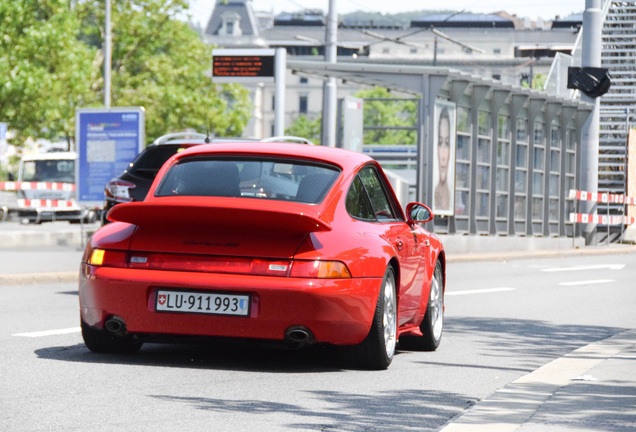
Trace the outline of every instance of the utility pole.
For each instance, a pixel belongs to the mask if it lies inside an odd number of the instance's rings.
[[[581,100],[593,105],[593,109],[581,132],[581,190],[594,193],[598,192],[599,134],[600,102],[599,98],[590,97],[582,93]],[[601,0],[586,0],[586,7],[583,17],[582,67],[591,67],[600,68],[601,62],[602,20]],[[596,224],[590,223],[582,226],[586,245],[592,245],[597,244],[596,231]],[[583,214],[594,214],[596,210],[596,204],[592,202],[581,202]]]
[[[323,103],[322,126],[321,140],[323,145],[334,147],[336,146],[336,129],[337,99],[337,86],[335,77],[328,77],[323,84]],[[337,23],[336,0],[329,0],[329,10],[327,19],[326,34],[325,57],[326,63],[336,63],[337,59],[337,35],[338,27]]]
[[[109,109],[111,105],[111,45],[111,0],[105,0],[105,37],[103,50],[104,54],[104,106]]]

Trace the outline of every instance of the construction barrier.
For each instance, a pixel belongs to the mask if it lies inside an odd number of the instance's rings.
[[[63,220],[76,221],[85,220],[91,222],[95,219],[97,209],[90,209],[81,207],[74,197],[76,190],[76,185],[72,183],[56,182],[30,182],[6,181],[0,183],[0,191],[17,192],[17,198],[15,211],[22,222],[35,222]],[[1,217],[5,220],[9,210],[2,209]]]
[[[26,182],[8,181],[0,182],[0,191],[8,191],[31,190],[42,190],[65,191],[75,191],[77,186],[73,183],[53,182]]]
[[[77,208],[78,204],[73,200],[66,200],[44,199],[18,199],[18,208],[37,208],[41,207],[52,208]]]
[[[630,225],[636,223],[636,218],[620,215],[602,215],[592,214],[570,213],[570,222],[575,223],[579,223],[588,224],[588,223],[604,225]]]
[[[575,190],[570,190],[568,198],[581,201],[591,201],[599,203],[609,204],[636,205],[636,198],[617,194],[590,192]],[[636,223],[636,218],[623,215],[604,215],[576,213],[570,213],[570,223],[596,224],[609,226],[612,225],[630,225]]]
[[[636,205],[636,198],[623,195],[614,194],[606,193],[597,193],[575,190],[570,190],[568,199],[573,199],[581,201],[592,201],[602,203],[619,204],[632,205]]]
[[[62,191],[73,192],[77,189],[75,183],[53,182],[28,182],[6,181],[0,183],[0,191]],[[40,207],[64,209],[65,208],[79,208],[74,199],[31,199],[19,198],[17,201],[18,207],[23,209],[30,208],[42,208]]]

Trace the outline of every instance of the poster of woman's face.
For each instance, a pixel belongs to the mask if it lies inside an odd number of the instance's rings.
[[[433,180],[434,184],[432,210],[437,215],[445,215],[452,216],[454,212],[455,188],[455,161],[456,139],[456,104],[446,101],[436,101],[434,113],[433,160]]]

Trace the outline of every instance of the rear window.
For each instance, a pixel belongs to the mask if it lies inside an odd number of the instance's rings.
[[[154,196],[212,196],[243,197],[317,203],[323,199],[340,172],[338,168],[328,165],[307,163],[302,161],[283,159],[225,159],[195,159],[185,160],[171,168],[161,182]]]

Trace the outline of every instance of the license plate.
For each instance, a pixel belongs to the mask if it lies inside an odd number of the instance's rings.
[[[158,290],[156,300],[156,311],[177,312],[220,315],[249,316],[250,295],[239,295],[215,293],[207,293],[180,291]]]

